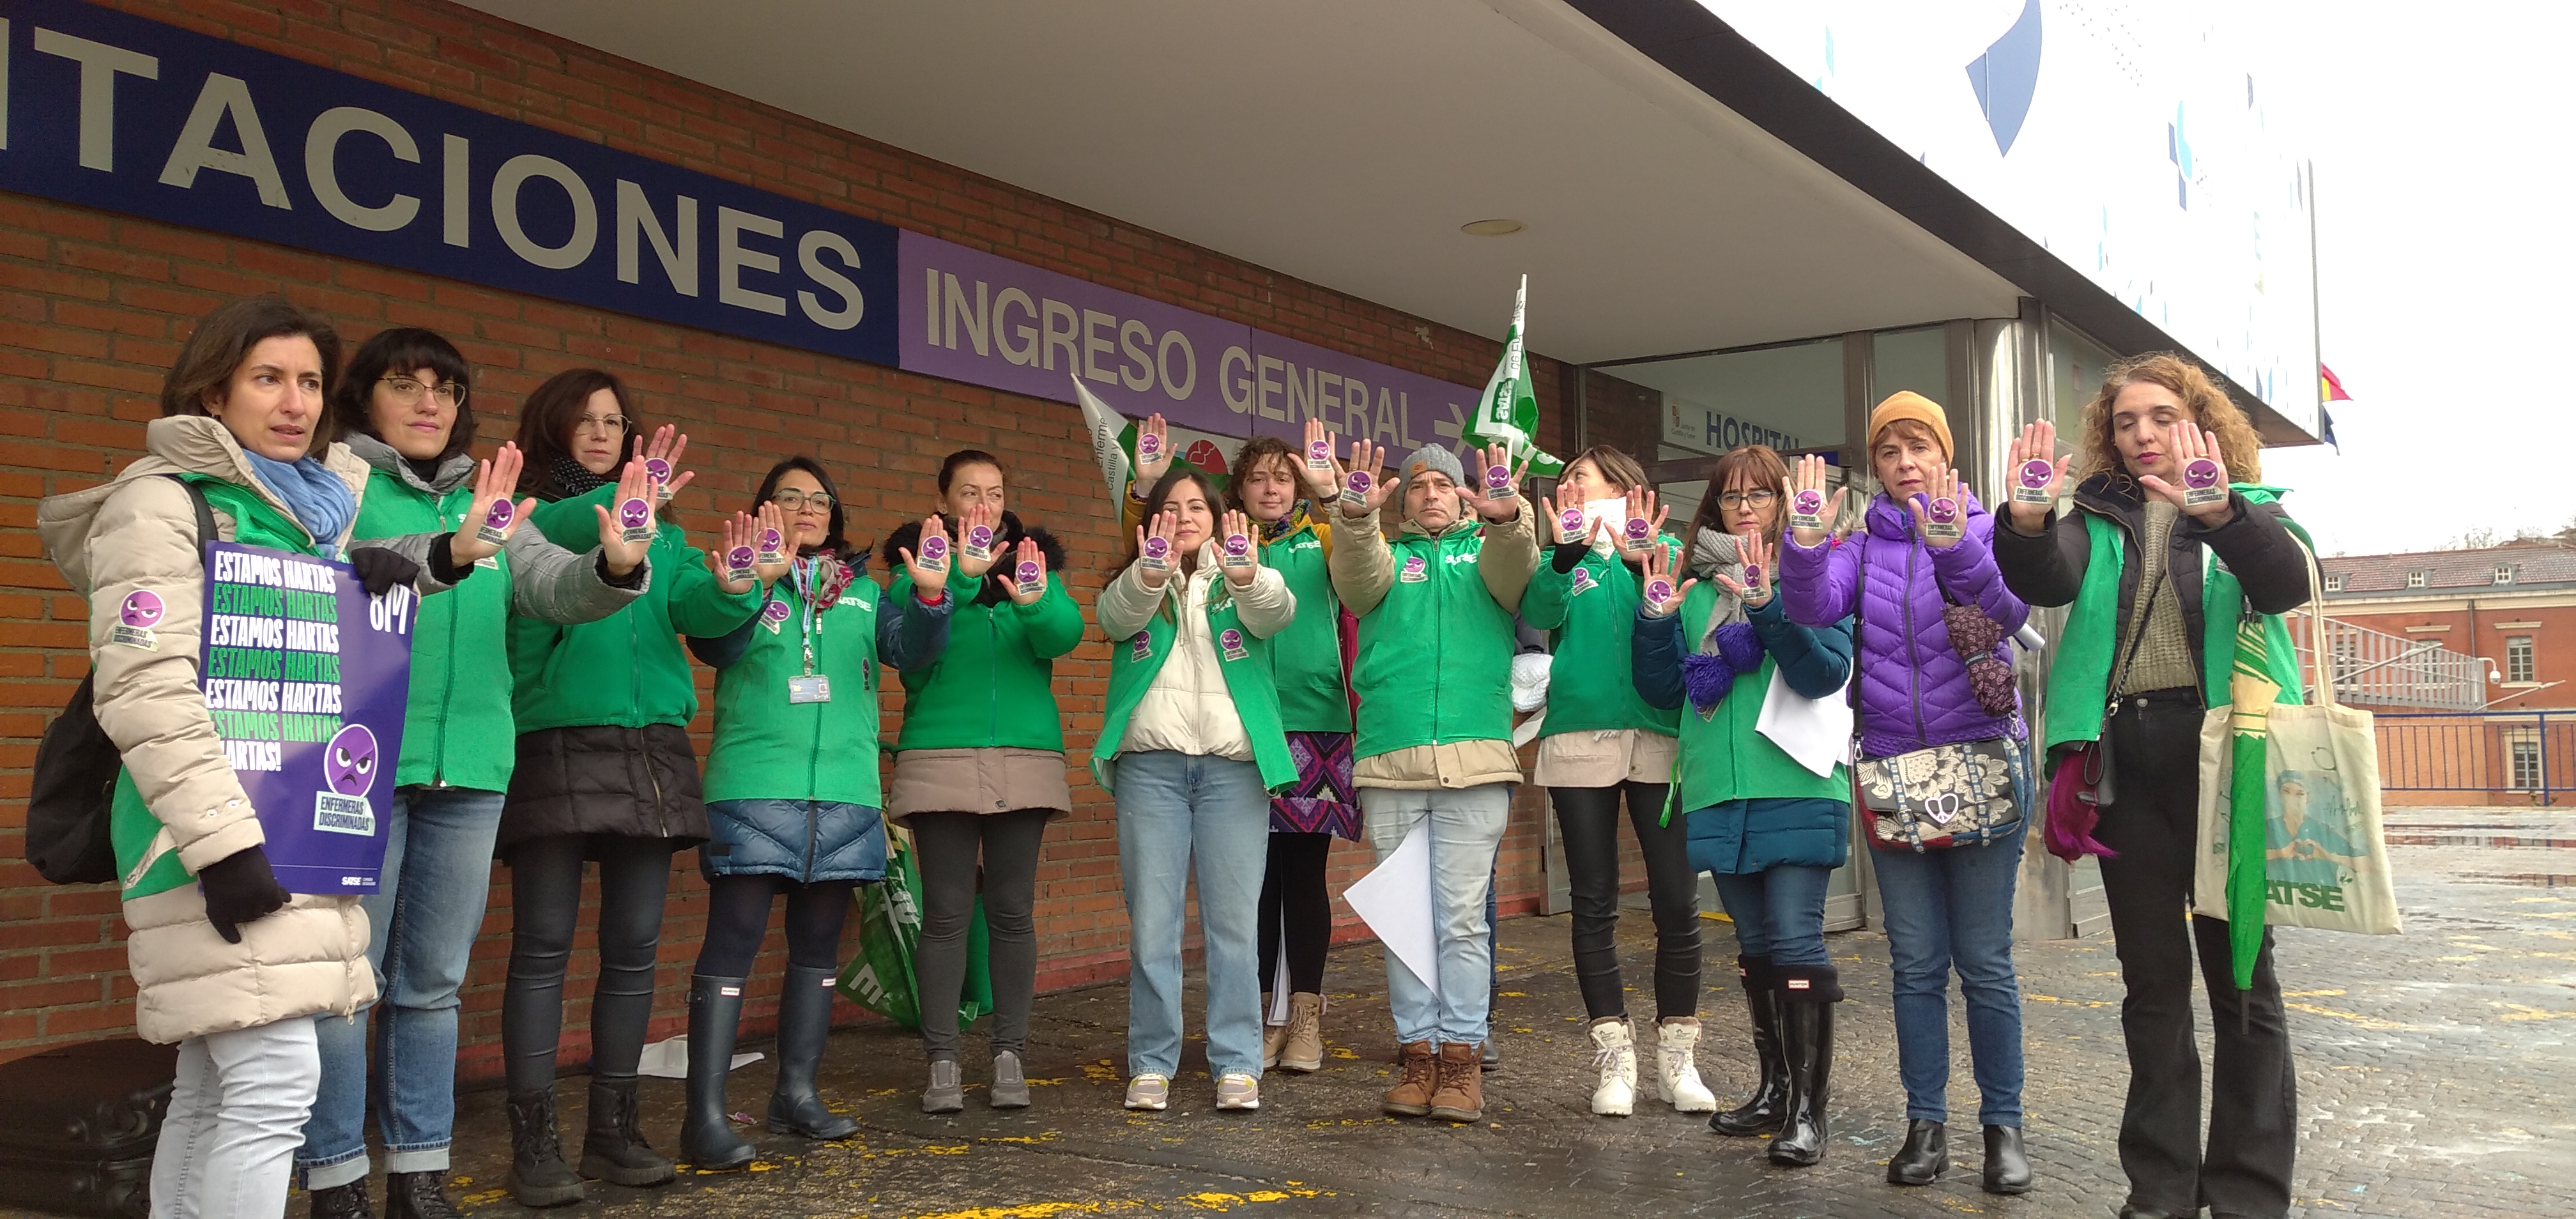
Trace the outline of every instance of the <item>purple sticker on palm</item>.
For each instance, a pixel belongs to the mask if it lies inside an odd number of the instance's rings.
[[[673,470],[670,462],[664,458],[652,457],[645,460],[645,471],[648,479],[657,484],[663,484],[670,481]]]
[[[327,744],[324,757],[326,783],[332,791],[348,796],[363,797],[370,790],[379,765],[379,747],[373,732],[365,724],[351,723],[343,727]]]
[[[1510,493],[1512,489],[1512,470],[1503,464],[1487,467],[1484,477],[1485,492],[1488,498],[1499,498]]]
[[[747,578],[752,574],[755,562],[755,554],[750,546],[736,546],[729,550],[727,556],[729,575],[736,579]]]
[[[1328,441],[1319,439],[1310,443],[1308,447],[1307,461],[1310,468],[1320,470],[1330,468],[1331,462],[1330,445]]]
[[[137,590],[124,599],[120,606],[119,621],[127,627],[149,628],[157,625],[164,617],[165,607],[159,595],[148,590]]]
[[[976,549],[989,550],[994,537],[993,530],[988,525],[978,524],[969,528],[966,537],[966,546]]]
[[[1928,519],[1935,524],[1952,524],[1958,519],[1959,505],[1956,500],[1946,497],[1941,497],[1930,500],[1927,510]]]
[[[1167,538],[1158,535],[1146,537],[1142,549],[1142,554],[1145,559],[1158,563],[1165,561],[1169,555],[1170,544]]]
[[[1346,479],[1346,494],[1355,500],[1365,498],[1373,484],[1373,476],[1365,470],[1352,470]]]
[[[1794,515],[1805,517],[1816,517],[1821,515],[1824,503],[1822,492],[1811,488],[1799,491],[1794,498],[1791,510]]]
[[[1631,517],[1625,524],[1624,531],[1628,544],[1632,547],[1642,546],[1650,537],[1651,524],[1644,519]]]
[[[1744,565],[1742,581],[1748,589],[1759,588],[1764,578],[1764,569],[1761,565],[1749,563]]]
[[[2183,476],[2186,487],[2196,490],[2204,490],[2216,487],[2220,476],[2220,467],[2216,462],[2206,458],[2197,458],[2186,465]]]
[[[1246,534],[1229,534],[1223,541],[1223,553],[1229,563],[1238,563],[1249,559],[1250,553],[1250,539]]]
[[[1022,591],[1033,591],[1043,585],[1043,577],[1041,564],[1033,559],[1018,563],[1017,572],[1017,582]]]
[[[1584,514],[1580,508],[1566,508],[1559,513],[1559,522],[1561,534],[1565,540],[1573,540],[1581,536],[1583,532]]]
[[[947,539],[944,534],[934,532],[922,537],[919,553],[919,561],[926,567],[936,567],[944,565],[949,547]]]
[[[1153,462],[1160,457],[1162,447],[1161,436],[1150,432],[1140,434],[1136,442],[1136,457],[1140,464]]]
[[[2033,458],[2026,461],[2020,469],[2019,479],[2021,486],[2035,490],[2044,489],[2054,476],[2054,465],[2046,458]]]
[[[626,540],[639,541],[648,539],[651,535],[651,506],[642,498],[631,498],[622,502],[617,510],[618,520]]]
[[[496,532],[505,531],[514,519],[515,509],[512,503],[505,497],[494,501],[486,515],[483,525],[484,529]]]
[[[1650,604],[1659,606],[1670,601],[1674,594],[1674,585],[1668,580],[1659,578],[1649,582],[1644,589],[1645,600]]]

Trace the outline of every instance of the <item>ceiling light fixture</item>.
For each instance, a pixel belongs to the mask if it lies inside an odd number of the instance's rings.
[[[1460,230],[1465,234],[1484,237],[1498,237],[1522,232],[1526,226],[1520,221],[1504,218],[1496,218],[1475,221],[1462,225]]]

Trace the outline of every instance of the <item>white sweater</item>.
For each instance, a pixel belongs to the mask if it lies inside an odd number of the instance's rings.
[[[1097,621],[1110,639],[1121,642],[1141,632],[1158,609],[1169,608],[1177,624],[1174,647],[1130,717],[1118,752],[1163,750],[1242,761],[1255,760],[1251,745],[1224,679],[1206,608],[1223,584],[1216,544],[1202,546],[1194,574],[1171,573],[1160,593],[1146,587],[1141,567],[1133,565],[1103,588],[1096,607]],[[1297,607],[1280,571],[1263,565],[1248,588],[1228,588],[1244,630],[1264,640],[1286,628]]]

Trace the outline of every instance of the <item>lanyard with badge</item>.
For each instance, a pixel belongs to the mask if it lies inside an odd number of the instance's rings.
[[[821,569],[824,558],[815,556],[797,559],[790,571],[802,607],[798,615],[802,642],[803,673],[789,677],[789,703],[794,704],[825,703],[831,699],[828,676],[815,671],[818,641],[823,631],[822,612],[817,606],[823,580]]]

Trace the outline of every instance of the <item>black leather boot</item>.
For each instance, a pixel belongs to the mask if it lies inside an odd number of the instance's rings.
[[[1833,1052],[1833,1011],[1842,996],[1834,966],[1779,966],[1775,1001],[1778,1005],[1787,1084],[1784,1122],[1767,1151],[1772,1163],[1785,1166],[1811,1166],[1820,1160],[1828,1134],[1827,1112]]]
[[[776,1046],[779,1058],[775,1087],[766,1120],[770,1131],[819,1140],[845,1139],[858,1131],[858,1123],[852,1118],[829,1111],[816,1091],[815,1079],[828,1036],[835,970],[796,967],[791,965],[786,971],[779,1016]]]
[[[443,1189],[447,1173],[443,1170],[390,1174],[387,1179],[386,1219],[460,1219],[459,1214],[444,1194]]]
[[[1710,1125],[1715,1132],[1732,1137],[1748,1137],[1779,1130],[1786,1110],[1786,1072],[1781,1043],[1772,966],[1768,956],[1739,956],[1738,963],[1748,1008],[1759,1072],[1756,1088],[1743,1106],[1713,1114]]]
[[[724,1097],[743,1004],[743,979],[693,976],[689,1001],[687,1105],[679,1146],[683,1160],[700,1170],[731,1170],[748,1164],[757,1156],[754,1147],[734,1133]]]
[[[641,1133],[638,1117],[638,1080],[633,1077],[603,1080],[594,1076],[590,1086],[588,1121],[580,1167],[583,1176],[619,1185],[645,1187],[666,1184],[675,1178],[674,1162],[654,1151]]]
[[[376,1219],[368,1198],[366,1179],[362,1178],[357,1181],[310,1191],[312,1219]]]
[[[1902,1186],[1919,1186],[1934,1183],[1949,1166],[1945,1123],[1916,1118],[1910,1122],[1904,1144],[1889,1160],[1886,1177],[1889,1183]]]
[[[509,1186],[514,1200],[524,1207],[541,1208],[585,1202],[585,1189],[563,1157],[552,1088],[512,1094],[507,1102],[513,1152]]]
[[[2032,1182],[2032,1171],[2023,1147],[2023,1131],[2017,1127],[1990,1125],[1983,1127],[1985,1147],[1981,1187],[1987,1192],[2002,1195],[2016,1195],[2028,1192]]]

